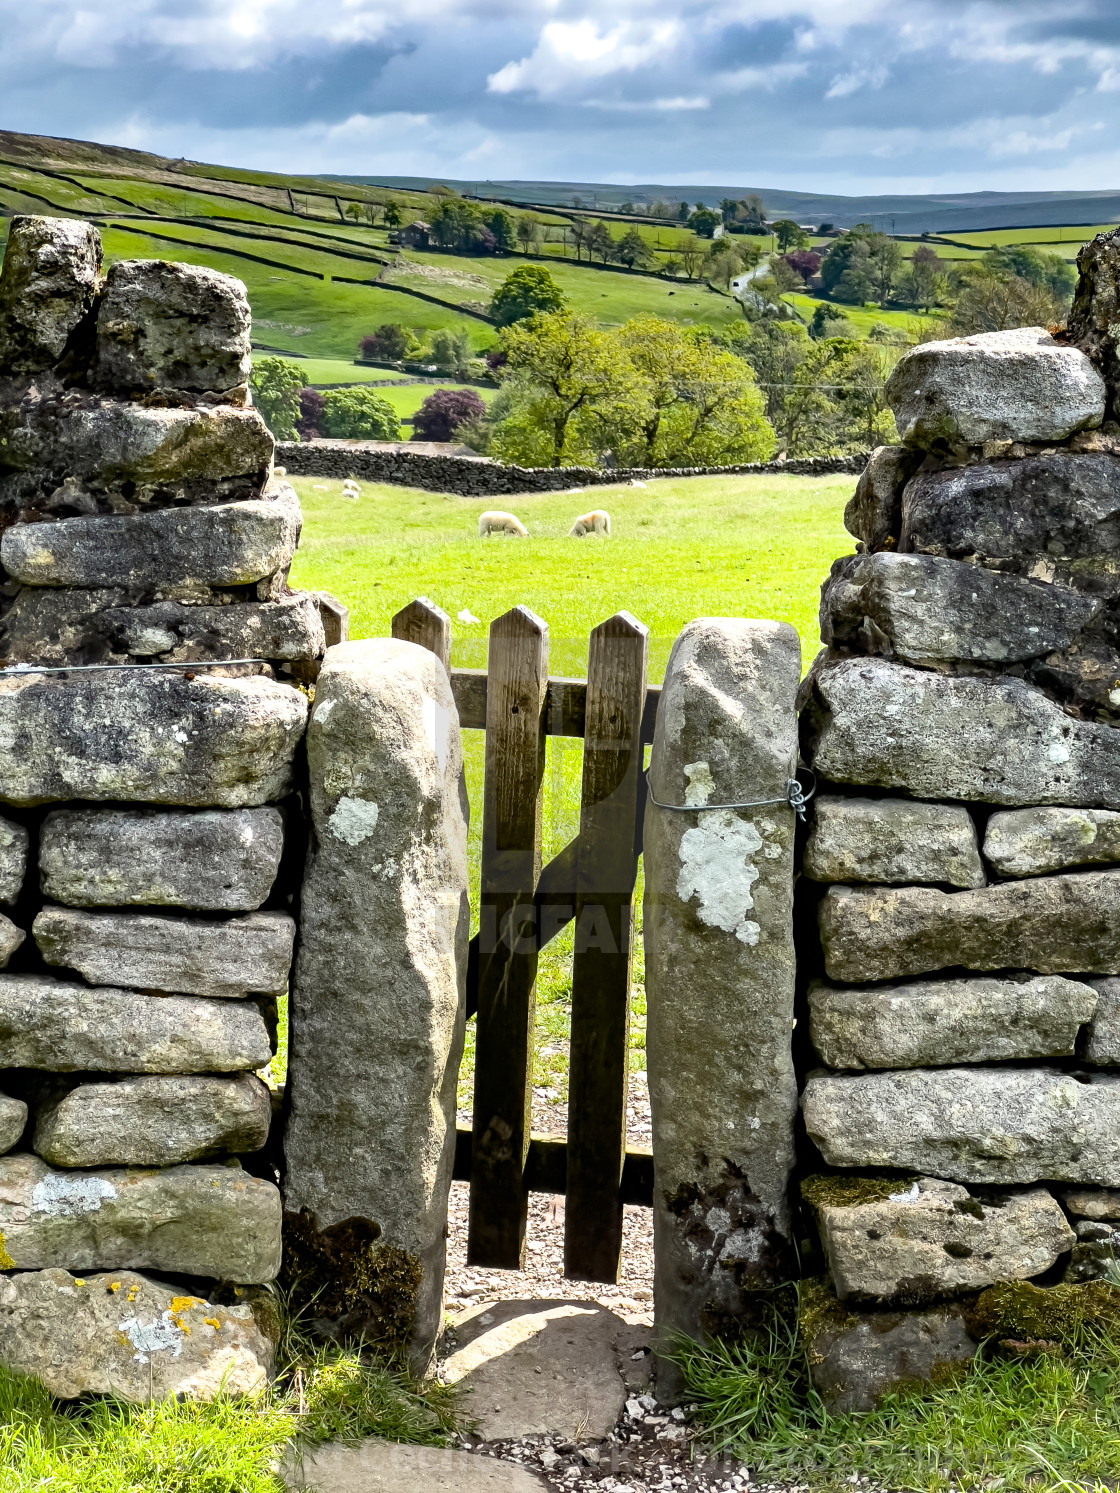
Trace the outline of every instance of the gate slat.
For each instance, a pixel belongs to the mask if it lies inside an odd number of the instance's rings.
[[[640,795],[644,793],[642,735],[648,659],[648,629],[626,612],[620,612],[591,632],[589,655],[578,865],[570,1063],[565,1248],[565,1274],[571,1278],[607,1282],[619,1280],[623,1218],[620,1186],[625,1156],[629,1007],[633,908]]]
[[[548,626],[527,608],[519,605],[491,623],[489,642],[480,904],[480,931],[474,1103],[472,1176],[468,1238],[468,1263],[482,1267],[519,1269],[523,1267],[528,1196],[525,1173],[529,1142],[537,945],[533,904],[540,871],[548,643]],[[517,938],[523,916],[525,937]]]
[[[391,623],[391,634],[394,639],[412,642],[436,654],[450,677],[451,622],[448,613],[425,597],[418,597],[395,614]]]

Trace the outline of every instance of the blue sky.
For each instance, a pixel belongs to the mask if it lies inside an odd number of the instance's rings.
[[[1120,2],[1110,0],[597,0],[148,0],[0,0],[0,127],[107,141],[198,159],[284,170],[722,184],[840,192],[1120,188]]]

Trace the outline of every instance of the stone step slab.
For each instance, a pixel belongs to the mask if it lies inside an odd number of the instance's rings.
[[[978,970],[1024,968],[1043,974],[1078,972],[1110,974],[1120,969],[1120,871],[1091,871],[996,884],[982,889],[949,893],[925,887],[859,889],[831,886],[817,909],[827,973],[831,979],[849,982],[891,980],[957,966]]]
[[[325,647],[323,624],[313,596],[297,593],[276,601],[210,605],[163,601],[148,605],[133,605],[125,588],[61,589],[30,587],[22,589],[0,622],[0,646],[7,664],[31,663],[49,666],[134,661],[190,661],[248,658],[287,661],[319,658]]]
[[[903,443],[925,449],[937,444],[974,445],[997,440],[1033,442],[1063,440],[1078,430],[1097,427],[1103,419],[1107,397],[1104,381],[1084,353],[1059,343],[1042,327],[988,333],[922,344],[902,356],[887,381],[886,392]]]
[[[287,1488],[313,1490],[317,1493],[547,1493],[549,1484],[518,1464],[453,1448],[412,1446],[370,1438],[357,1444],[330,1443],[305,1452],[299,1460],[291,1458],[282,1473]]]
[[[18,1144],[26,1127],[28,1115],[28,1106],[23,1101],[0,1092],[0,1153],[10,1151]]]
[[[116,907],[158,905],[208,911],[248,912],[257,910],[272,891],[284,849],[284,817],[275,807],[228,810],[176,811],[100,809],[56,809],[47,814],[40,831],[39,862],[42,891],[51,900],[75,907]]]
[[[29,835],[26,828],[9,820],[0,818],[0,902],[11,904],[15,902],[22,888],[26,875],[29,846]]]
[[[852,653],[879,655],[919,666],[1000,665],[1033,659],[1069,647],[1104,607],[1103,599],[1085,596],[1070,589],[932,555],[884,552],[844,557],[836,561],[822,590],[820,613],[822,642]]]
[[[114,979],[138,989],[222,999],[238,999],[249,994],[282,994],[286,988],[296,933],[295,920],[283,912],[256,912],[237,918],[213,920],[134,912],[92,912],[73,908],[45,907],[34,920],[32,933],[46,963],[75,970],[92,984],[106,984]]]
[[[205,1000],[193,997],[148,995],[117,988],[95,989],[41,975],[4,975],[0,975],[0,1068],[28,1068],[59,1072],[161,1073],[174,1074],[241,1072],[263,1068],[271,1061],[272,1043],[267,1024],[256,1002]]]
[[[1059,581],[1103,595],[1115,596],[1120,588],[1120,458],[1106,453],[1062,452],[1013,460],[1001,460],[914,475],[902,494],[900,550],[976,561],[1045,581]]]
[[[181,670],[99,671],[63,676],[9,674],[0,679],[0,800],[23,805],[70,799],[140,801],[169,805],[231,808],[260,805],[283,796],[291,785],[293,756],[305,730],[308,698],[293,687],[261,676],[229,678],[207,671],[188,679]]]
[[[968,889],[985,885],[975,823],[966,808],[889,798],[872,799],[820,794],[814,799],[811,830],[805,847],[802,870],[809,879],[827,882],[909,883],[940,883]]]
[[[160,389],[221,392],[247,382],[251,368],[251,315],[245,284],[233,277],[205,267],[156,260],[118,261],[108,270],[97,319],[95,360],[91,376],[96,387],[120,394],[138,394]]]
[[[102,253],[100,237],[93,225],[73,219],[18,215],[13,217],[0,277],[0,369],[15,375],[33,374],[50,368],[62,357],[71,336],[92,309],[98,287]]]
[[[956,1067],[848,1075],[815,1073],[808,1078],[802,1100],[806,1129],[829,1166],[899,1168],[964,1183],[1019,1185],[1043,1180],[1120,1187],[1120,1077],[1097,1074],[1088,1083],[1060,1070]]]
[[[949,676],[868,657],[832,662],[817,670],[809,713],[808,759],[819,778],[852,785],[900,789],[917,798],[983,801],[1000,806],[1051,805],[1110,807],[1120,799],[1120,732],[1108,726],[1073,719],[1049,698],[1019,679]]]
[[[281,1200],[275,1185],[245,1172],[237,1164],[172,1166],[153,1170],[103,1168],[58,1171],[33,1154],[15,1153],[0,1158],[0,1242],[7,1256],[7,1269],[147,1270],[187,1274],[252,1285],[269,1283],[279,1271],[281,1248]]]
[[[151,1076],[126,1078],[112,1083],[82,1083],[49,1104],[37,1115],[32,1144],[34,1151],[51,1165],[63,1167],[130,1166],[171,1166],[227,1153],[242,1154],[257,1151],[267,1143],[271,1119],[271,1102],[268,1088],[255,1076],[245,1073],[231,1079],[208,1076]]]
[[[1076,866],[1120,862],[1120,812],[1098,809],[1033,807],[995,813],[989,819],[986,827],[983,850],[984,857],[997,873],[1007,878],[1043,875]]]
[[[815,980],[808,989],[811,1040],[823,1063],[835,1069],[889,1069],[1074,1056],[1082,1026],[1092,1018],[1099,999],[1092,985],[1055,976],[1033,976],[1024,973],[1005,979],[969,977],[870,987],[837,987]]]
[[[5,530],[0,545],[0,560],[13,578],[27,586],[157,588],[161,586],[195,587],[206,591],[215,586],[244,586],[284,570],[290,564],[298,542],[302,519],[298,500],[290,487],[282,483],[271,497],[204,507],[165,508],[136,514],[82,516],[47,522],[18,524]]]
[[[275,1346],[255,1322],[251,1306],[222,1306],[129,1270],[78,1277],[63,1268],[0,1276],[0,1360],[10,1369],[37,1378],[56,1399],[68,1400],[102,1394],[133,1403],[159,1402],[169,1398],[203,1401],[257,1393],[267,1384],[274,1367]]]
[[[999,1280],[1029,1279],[1042,1274],[1071,1249],[1076,1239],[1059,1204],[1045,1188],[976,1199],[961,1184],[924,1177],[883,1197],[854,1204],[821,1202],[816,1208],[821,1237],[838,1299],[863,1304],[922,1305],[936,1300],[983,1289]]]

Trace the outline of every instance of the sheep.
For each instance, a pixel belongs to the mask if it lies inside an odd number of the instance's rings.
[[[358,483],[352,477],[344,480],[341,492],[341,497],[351,501],[356,501],[360,500],[361,494],[361,489]]]
[[[497,533],[502,533],[516,537],[530,537],[526,527],[513,515],[505,511],[484,511],[478,518],[478,533],[480,538]]]
[[[273,475],[280,480],[287,476],[287,470],[285,466],[281,465],[278,465],[273,468]]]
[[[569,537],[583,537],[589,533],[610,537],[611,530],[609,514],[603,510],[593,510],[576,518],[569,532]]]

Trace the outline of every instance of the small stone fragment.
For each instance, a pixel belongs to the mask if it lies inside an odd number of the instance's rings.
[[[137,394],[159,389],[224,392],[247,381],[251,367],[251,314],[245,286],[233,277],[208,268],[167,261],[120,261],[109,267],[97,322],[97,353],[93,374],[95,385],[116,394]]]
[[[833,885],[819,905],[818,916],[828,977],[847,982],[896,979],[955,966],[978,970],[999,970],[1019,966],[1045,974],[1082,971],[1108,974],[1120,968],[1120,871],[1090,871],[997,884],[983,889],[950,893],[926,887],[880,888],[865,890]]]
[[[999,665],[1036,658],[1069,647],[1102,608],[1104,600],[1040,581],[1004,575],[959,561],[929,555],[884,553],[847,556],[833,563],[830,579],[823,585],[820,612],[822,642],[856,653],[878,655],[925,667],[971,663]]]
[[[1060,807],[1046,808],[1034,807],[992,814],[987,825],[983,849],[984,857],[1001,876],[1020,877],[1047,874],[1073,866],[1116,862],[1120,861],[1120,811]]]
[[[126,1270],[76,1278],[63,1268],[0,1276],[0,1359],[10,1370],[37,1378],[55,1398],[66,1400],[100,1394],[135,1403],[178,1399],[206,1401],[257,1392],[266,1385],[274,1366],[274,1346],[257,1325],[250,1305],[225,1307]]]
[[[70,338],[92,309],[98,286],[102,254],[99,235],[93,225],[76,219],[16,215],[12,220],[0,277],[0,366],[5,372],[23,376],[46,370],[61,359]]]
[[[902,446],[881,446],[873,450],[844,513],[845,528],[871,552],[897,542],[900,529],[900,506],[902,489],[921,459],[912,449]]]
[[[0,1068],[31,1068],[59,1072],[161,1073],[174,1074],[234,1072],[259,1069],[270,1063],[272,1045],[264,1018],[256,1003],[206,1000],[177,996],[152,996],[115,988],[94,989],[42,975],[4,975],[0,975]]]
[[[296,550],[302,519],[296,495],[285,484],[275,497],[204,507],[168,508],[128,515],[96,515],[8,527],[0,541],[0,560],[14,578],[30,586],[151,588],[237,586],[251,584],[287,568]]]
[[[268,1141],[272,1105],[266,1085],[253,1075],[241,1074],[231,1079],[208,1076],[156,1076],[128,1077],[112,1083],[81,1083],[38,1114],[33,1139],[33,1150],[51,1165],[67,1167],[124,1166],[171,1166],[228,1152],[236,1154],[257,1151]]]
[[[1098,1003],[1092,985],[1055,976],[1031,976],[1024,973],[1008,978],[983,978],[978,976],[871,987],[832,987],[818,980],[809,984],[812,1045],[826,1065],[839,1069],[881,1069],[943,1066],[950,1064],[1074,1056],[1081,1026],[1091,1019]]]
[[[48,906],[36,916],[32,931],[45,962],[77,971],[92,984],[105,984],[114,979],[139,989],[235,1000],[249,994],[282,994],[287,986],[297,925],[287,913],[259,912],[236,918],[213,920],[127,912],[95,912]]]
[[[0,913],[0,969],[6,967],[12,955],[24,942],[26,938],[26,933],[5,916]]]
[[[802,1281],[798,1315],[800,1333],[805,1345],[811,1383],[829,1411],[836,1415],[873,1410],[883,1396],[917,1381],[925,1381],[972,1362],[980,1344],[969,1334],[962,1305],[951,1303],[916,1311],[854,1311],[838,1301],[825,1280]]]
[[[1026,1279],[1042,1274],[1073,1246],[1075,1238],[1059,1205],[1045,1188],[976,1199],[960,1184],[924,1177],[885,1198],[838,1206],[822,1202],[816,1209],[823,1244],[838,1298],[868,1304],[922,1305],[942,1297],[978,1291],[1000,1279]]]
[[[28,1109],[26,1103],[13,1097],[0,1093],[0,1154],[9,1151],[20,1141],[27,1123]]]
[[[213,911],[255,911],[268,898],[277,874],[284,846],[284,819],[278,808],[264,807],[250,809],[185,811],[94,809],[55,809],[47,815],[40,833],[39,861],[42,891],[52,900],[75,907],[159,905]]]
[[[877,659],[844,659],[819,669],[814,677],[815,696],[809,707],[808,758],[818,777],[836,782],[901,789],[918,798],[978,800],[999,805],[1058,804],[1109,807],[1120,801],[1120,732],[1107,725],[1075,720],[1038,690],[1014,677],[985,678],[948,676]]]
[[[26,873],[29,843],[29,833],[22,825],[0,818],[0,902],[11,904],[15,902],[22,888]]]
[[[0,679],[0,798],[19,805],[69,799],[143,801],[173,805],[230,808],[263,804],[283,796],[290,786],[294,753],[305,728],[308,698],[290,686],[261,676],[226,678],[210,670],[188,679],[181,670],[144,672],[95,672],[62,676],[10,674]]]
[[[967,1067],[849,1075],[815,1073],[808,1078],[802,1102],[806,1128],[829,1166],[899,1168],[967,1183],[1015,1185],[1047,1180],[1120,1187],[1120,1076],[1097,1074],[1088,1083],[1058,1070]]]
[[[966,808],[888,798],[878,799],[848,798],[822,794],[814,800],[812,828],[804,852],[803,873],[813,880],[832,882],[903,883],[940,883],[971,889],[985,885],[975,825]]]
[[[1106,976],[1090,979],[1089,983],[1097,991],[1098,999],[1094,1014],[1082,1038],[1079,1051],[1085,1061],[1107,1067],[1120,1066],[1120,978]]]
[[[1076,1217],[1094,1220],[1120,1220],[1120,1191],[1101,1189],[1076,1188],[1059,1191],[1059,1195],[1068,1212]]]
[[[938,443],[976,445],[995,440],[1031,442],[1060,441],[1081,429],[1101,425],[1107,400],[1104,381],[1086,356],[1077,349],[1059,344],[1045,329],[1035,327],[988,333],[922,344],[902,356],[887,382],[886,391],[903,444],[926,448]]]
[[[37,1156],[17,1152],[0,1158],[0,1230],[11,1269],[153,1270],[216,1278],[251,1285],[274,1280],[280,1264],[281,1201],[275,1185],[247,1173],[235,1164],[178,1166],[150,1169],[55,1170]]]

